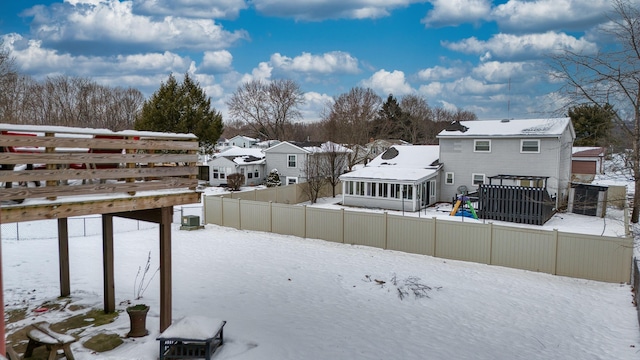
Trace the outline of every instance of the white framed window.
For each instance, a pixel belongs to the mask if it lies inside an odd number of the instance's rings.
[[[521,142],[520,152],[523,153],[540,153],[540,140],[538,139],[522,139]]]
[[[290,168],[296,168],[297,166],[297,155],[293,154],[289,155],[287,155],[287,167]]]
[[[286,180],[287,185],[296,184],[298,183],[298,178],[296,177],[287,177]]]
[[[474,152],[491,152],[491,140],[487,139],[475,139],[474,142]]]
[[[446,172],[445,175],[445,184],[449,185],[453,185],[454,183],[454,172]]]
[[[485,183],[485,174],[472,173],[472,181],[473,185],[478,186]]]

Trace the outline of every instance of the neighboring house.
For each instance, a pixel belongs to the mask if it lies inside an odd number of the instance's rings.
[[[255,148],[266,149],[276,145],[281,142],[278,140],[264,140],[266,141],[261,141],[254,144],[251,146]]]
[[[242,148],[250,148],[257,143],[258,143],[258,140],[253,138],[248,137],[239,135],[237,135],[228,140],[228,145],[231,146],[236,146]]]
[[[245,175],[245,181],[244,185],[249,186],[262,184],[266,178],[265,166],[266,162],[265,155],[261,149],[249,148],[242,148],[234,146],[221,153],[215,154],[213,159],[208,162],[209,170],[209,183],[213,186],[227,185],[227,178],[230,174],[239,173]]]
[[[574,180],[581,182],[590,182],[594,180],[595,175],[599,175],[604,173],[604,159],[606,151],[605,147],[573,147],[572,160],[572,175]]]
[[[342,175],[340,179],[343,183],[343,205],[373,208],[380,208],[393,210],[418,211],[436,202],[438,198],[437,193],[439,177],[439,171],[442,166],[439,161],[439,146],[431,146],[393,145],[362,168]]]
[[[571,163],[572,145],[575,138],[575,132],[569,118],[552,118],[548,119],[536,119],[454,122],[438,135],[440,150],[440,161],[443,165],[441,190],[439,201],[451,201],[459,193],[458,188],[463,185],[471,192],[476,190],[481,183],[489,183],[489,179],[500,175],[500,185],[542,187],[544,181],[550,195],[556,198],[556,208],[566,203],[571,179]]]
[[[330,142],[323,143],[317,142],[306,142],[302,143],[285,141],[264,150],[267,166],[267,172],[277,168],[282,185],[288,185],[306,182],[307,176],[305,167],[311,156],[322,156],[331,152],[346,153],[352,151],[337,144]],[[342,166],[341,173],[347,170],[346,155],[345,160]]]

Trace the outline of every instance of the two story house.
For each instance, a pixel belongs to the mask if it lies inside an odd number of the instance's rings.
[[[556,198],[556,208],[566,204],[571,178],[572,145],[575,138],[575,132],[569,118],[549,118],[541,119],[466,121],[452,123],[438,135],[440,150],[440,161],[443,165],[440,201],[450,201],[459,193],[462,185],[471,192],[477,189],[480,184],[488,183],[494,178],[500,178],[500,185],[540,187],[544,185],[551,196]]]
[[[283,185],[302,183],[307,181],[307,173],[306,166],[311,156],[327,156],[331,153],[344,154],[343,161],[338,164],[339,169],[335,170],[341,173],[346,171],[348,164],[347,155],[351,150],[337,144],[331,142],[319,143],[306,142],[302,143],[284,141],[265,150],[266,161],[269,173],[272,169],[277,169]]]

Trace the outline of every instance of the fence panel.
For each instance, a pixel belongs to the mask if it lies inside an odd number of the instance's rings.
[[[240,209],[241,219],[240,224],[242,229],[257,231],[270,232],[271,228],[270,203],[252,201],[242,200],[240,203]]]
[[[307,207],[306,225],[306,234],[308,238],[312,238],[341,243],[344,242],[344,235],[343,231],[344,225],[344,210],[337,210],[323,209]]]
[[[305,218],[306,206],[291,206],[284,204],[272,204],[272,231],[277,234],[290,235],[301,237],[305,237],[306,229],[305,230],[306,224]]]
[[[388,215],[387,220],[387,249],[396,250],[406,252],[433,256],[435,241],[435,219],[425,219]]]
[[[477,224],[443,221],[438,221],[436,225],[436,239],[437,239],[435,256],[437,257],[488,264],[490,263],[491,236],[489,224]]]
[[[556,250],[556,238],[557,232],[543,231],[490,225],[492,228],[493,237],[491,259],[491,264],[508,267],[547,273],[551,274],[555,274]]]
[[[628,282],[630,278],[633,252],[633,238],[607,238],[598,236],[566,233],[558,233],[558,256],[556,272],[557,275],[611,282]]]
[[[263,189],[259,190],[255,190],[255,201],[270,202],[276,202],[277,196],[277,188],[274,187],[272,188]]]
[[[222,214],[223,226],[230,227],[237,229],[240,229],[240,199],[222,198]]]
[[[214,196],[204,196],[204,223],[207,224],[223,225],[222,210],[223,198]]]
[[[376,214],[359,212],[345,211],[344,216],[344,242],[357,245],[362,245],[380,248],[386,248],[386,214]]]

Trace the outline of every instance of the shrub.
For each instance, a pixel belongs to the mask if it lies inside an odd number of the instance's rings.
[[[238,173],[234,173],[227,176],[227,183],[229,188],[233,191],[238,191],[243,184],[244,186],[245,180],[245,176],[242,174]]]

